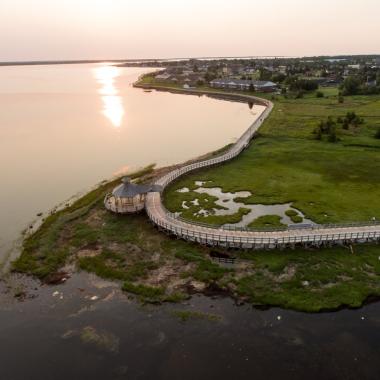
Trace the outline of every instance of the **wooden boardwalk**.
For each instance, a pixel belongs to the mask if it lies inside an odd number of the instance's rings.
[[[380,222],[366,225],[314,226],[274,231],[262,231],[232,230],[221,227],[203,225],[177,218],[163,206],[160,192],[153,192],[147,194],[145,207],[150,220],[168,233],[184,239],[206,245],[248,249],[263,249],[290,247],[298,245],[315,246],[334,244],[342,244],[354,242],[380,241]],[[163,189],[179,177],[194,170],[219,164],[229,160],[237,156],[245,149],[273,108],[273,102],[252,96],[228,94],[228,98],[235,98],[240,101],[253,102],[264,104],[266,108],[256,120],[227,152],[217,157],[187,165],[174,170],[156,181]],[[212,91],[211,95],[217,95]],[[220,95],[226,97],[224,93]]]

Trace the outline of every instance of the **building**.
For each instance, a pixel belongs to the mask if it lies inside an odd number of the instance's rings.
[[[141,185],[132,183],[128,177],[124,177],[121,184],[114,189],[111,193],[107,194],[104,200],[104,204],[107,210],[120,214],[124,214],[137,213],[145,208],[145,198],[147,193],[152,192],[158,192],[162,190],[159,186],[155,185]]]
[[[158,81],[169,81],[170,77],[171,79],[171,74],[165,73],[161,73],[163,74],[159,74],[155,76],[155,79]]]
[[[181,76],[180,81],[181,83],[185,83],[191,86],[196,86],[198,82],[204,82],[204,78],[202,74],[191,72],[193,73],[191,73]]]
[[[262,92],[273,92],[277,91],[278,87],[276,83],[269,81],[252,81],[255,89],[255,91]]]
[[[273,92],[277,90],[277,85],[270,81],[260,81],[250,80],[228,79],[216,79],[210,82],[210,86],[214,88],[233,89],[246,91],[255,89],[253,90],[260,92]]]
[[[252,81],[250,80],[229,79],[228,79],[216,79],[210,82],[210,86],[216,88],[232,89],[241,90],[248,90],[250,89],[252,85]]]

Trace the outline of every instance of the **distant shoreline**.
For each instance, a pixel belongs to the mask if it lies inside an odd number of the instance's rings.
[[[123,62],[127,62],[124,60],[68,60],[66,61],[24,61],[16,62],[18,61],[12,62],[0,62],[0,67],[11,66],[27,66],[48,65],[53,65],[74,64],[82,64],[97,63],[116,62],[120,63]]]
[[[0,61],[0,66],[15,66],[38,65],[48,65],[71,64],[101,63],[111,62],[124,63],[143,62],[153,62],[155,61],[160,62],[181,60],[200,59],[198,60],[217,59],[245,59],[280,58],[291,58],[293,57],[281,56],[238,56],[234,57],[230,56],[224,57],[188,57],[166,58],[154,58],[120,59],[106,59],[84,60],[59,60],[19,61]]]
[[[0,67],[5,66],[20,66],[43,65],[79,64],[100,63],[105,63],[109,62],[122,63],[151,62],[166,62],[184,60],[222,60],[245,59],[279,59],[308,58],[338,58],[357,57],[380,56],[380,54],[357,54],[349,55],[328,55],[306,56],[285,56],[277,55],[269,56],[271,55],[263,56],[217,56],[187,57],[157,58],[116,59],[97,59],[61,60],[17,61],[0,61]]]

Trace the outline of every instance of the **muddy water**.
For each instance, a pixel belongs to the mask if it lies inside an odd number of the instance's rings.
[[[254,120],[261,106],[255,106],[251,111],[246,104],[222,101],[205,97],[176,95],[162,92],[145,92],[140,89],[135,89],[130,85],[147,69],[135,68],[118,68],[108,64],[94,65],[21,66],[0,68],[0,262],[4,259],[12,243],[23,229],[41,212],[46,212],[59,203],[80,192],[86,191],[94,185],[116,174],[152,163],[163,165],[177,163],[217,149],[235,140]]]
[[[335,313],[309,314],[286,311],[275,308],[264,311],[254,309],[247,305],[235,306],[232,300],[225,298],[210,298],[195,296],[183,305],[140,306],[121,294],[114,285],[95,279],[92,275],[82,274],[74,276],[64,285],[43,288],[33,292],[39,296],[14,304],[5,301],[4,289],[0,290],[1,297],[0,308],[0,379],[13,380],[122,379],[279,379],[378,379],[380,348],[380,303],[369,305],[359,310],[345,310]],[[172,314],[173,310],[188,310],[214,314],[220,317],[219,321],[198,320],[180,321]],[[34,286],[29,284],[32,294]]]

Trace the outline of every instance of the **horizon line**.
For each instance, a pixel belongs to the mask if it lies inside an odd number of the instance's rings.
[[[164,61],[189,60],[228,59],[282,59],[323,58],[335,57],[333,58],[355,57],[380,56],[380,53],[375,53],[373,54],[370,53],[366,54],[352,54],[320,55],[291,56],[275,55],[228,56],[206,56],[184,57],[160,58],[147,58],[105,59],[73,59],[51,60],[22,60],[0,61],[0,66],[25,65],[43,65],[66,64],[94,63],[113,62],[147,62]]]

